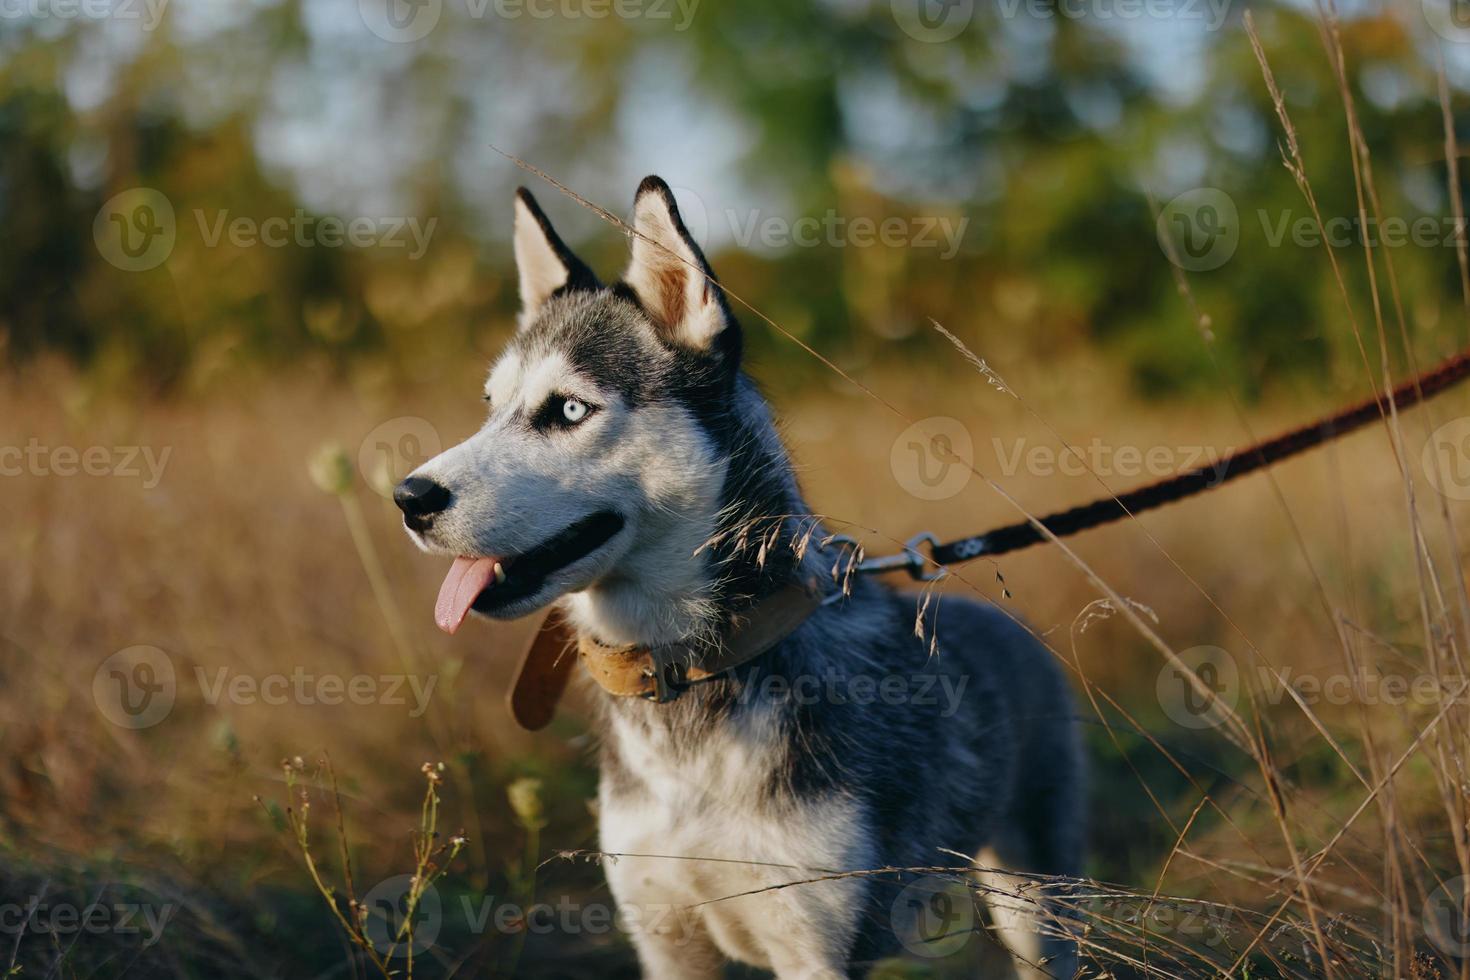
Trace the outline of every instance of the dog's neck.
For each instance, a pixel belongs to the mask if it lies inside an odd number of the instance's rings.
[[[712,639],[733,615],[754,605],[798,576],[815,579],[819,560],[814,553],[825,532],[806,507],[766,405],[752,384],[742,378],[721,451],[724,475],[717,498],[694,513],[675,513],[655,518],[656,526],[643,528],[643,540],[613,573],[584,591],[569,596],[564,607],[573,625],[606,643],[657,645],[692,639]]]

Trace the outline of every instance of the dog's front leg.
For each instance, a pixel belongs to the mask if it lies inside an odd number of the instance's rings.
[[[629,935],[639,956],[642,976],[648,980],[711,980],[722,975],[724,958],[713,942],[691,896],[684,895],[668,877],[667,862],[625,856],[607,862],[605,868],[610,887],[618,903],[618,922]]]
[[[844,964],[836,961],[824,963],[802,958],[789,960],[781,956],[775,956],[773,964],[776,980],[847,980],[852,975]]]
[[[814,881],[764,896],[766,908],[754,919],[767,925],[760,937],[777,980],[846,980],[850,977],[866,975],[866,970],[852,968],[849,964],[859,919],[859,910],[866,907],[866,885],[860,878],[838,881]]]
[[[712,980],[722,975],[724,959],[707,934],[700,930],[675,929],[667,931],[639,930],[634,932],[632,938],[639,957],[642,976],[648,980]]]

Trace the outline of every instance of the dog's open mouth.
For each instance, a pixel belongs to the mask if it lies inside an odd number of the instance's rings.
[[[447,633],[454,634],[472,609],[486,614],[536,593],[551,574],[587,556],[611,539],[625,524],[623,517],[614,511],[604,510],[589,515],[521,554],[504,558],[463,556],[456,558],[442,585],[436,604],[435,617],[437,625]]]

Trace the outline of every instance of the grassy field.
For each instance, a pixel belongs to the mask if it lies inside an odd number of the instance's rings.
[[[382,493],[386,470],[468,435],[479,422],[480,352],[408,384],[367,369],[343,376],[302,364],[277,377],[223,375],[164,399],[98,390],[63,368],[36,367],[0,389],[0,445],[30,449],[1,482],[0,679],[0,963],[39,976],[376,976],[313,886],[290,826],[306,813],[309,848],[327,883],[342,889],[348,861],[356,895],[414,870],[428,762],[436,766],[436,913],[421,911],[415,975],[636,976],[595,864],[554,855],[594,846],[592,745],[582,700],[572,699],[551,731],[532,737],[512,727],[501,700],[525,626],[474,623],[452,639],[433,629],[431,611],[443,563],[413,551]],[[1384,425],[1200,499],[1068,542],[963,567],[940,590],[1001,601],[1030,623],[1073,674],[1094,770],[1091,855],[1086,906],[1093,969],[1170,974],[1310,975],[1325,948],[1338,975],[1432,973],[1425,910],[1463,866],[1465,707],[1445,694],[1463,656],[1458,554],[1443,516],[1466,523],[1465,501],[1435,493],[1420,460],[1431,430],[1470,412],[1470,392],[1456,392],[1400,418],[1402,472]],[[1233,409],[1225,392],[1198,403],[1142,404],[1118,386],[1105,362],[1027,363],[995,359],[1013,398],[955,359],[929,369],[862,370],[862,378],[910,420],[945,416],[971,437],[975,466],[1036,515],[1099,495],[1098,478],[1057,462],[1061,435],[1115,491],[1205,460],[1367,392],[1364,375],[1345,370],[1338,390]],[[813,507],[881,553],[919,529],[957,536],[1018,519],[1014,507],[973,475],[944,500],[910,494],[904,419],[834,378],[829,389],[771,392]],[[1228,719],[1187,711],[1188,692],[1164,653],[1115,607],[1084,565],[1193,668],[1201,646],[1223,649],[1199,675],[1233,702],[1251,742],[1243,749]],[[989,942],[981,929],[950,958],[881,967],[885,975],[971,975]],[[344,493],[322,490],[321,446],[336,442],[345,450]],[[1402,677],[1405,699],[1376,681],[1342,697],[1344,677]],[[1293,680],[1303,705],[1270,681],[1272,669]],[[1413,480],[1417,521],[1411,524],[1404,472]],[[157,697],[124,703],[129,682]],[[1434,565],[1416,559],[1417,533]]]

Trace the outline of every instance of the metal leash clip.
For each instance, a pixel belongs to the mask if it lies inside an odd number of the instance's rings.
[[[901,551],[895,554],[866,558],[854,565],[852,571],[858,574],[879,574],[898,570],[906,571],[914,580],[926,582],[938,580],[948,573],[947,567],[936,562],[932,557],[933,551],[939,544],[937,536],[929,532],[921,532],[908,540]],[[856,539],[846,535],[833,535],[825,543],[848,547],[856,554],[862,546]],[[928,557],[919,549],[926,544],[929,549]]]
[[[911,560],[906,569],[914,580],[926,582],[938,580],[948,574],[948,568],[933,558],[934,551],[940,545],[937,536],[930,532],[921,532],[908,540],[905,544],[903,554]],[[919,550],[922,545],[927,545],[929,550],[928,556]]]

